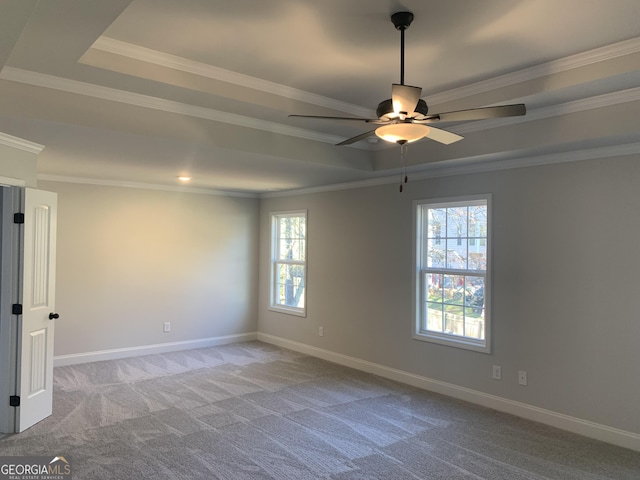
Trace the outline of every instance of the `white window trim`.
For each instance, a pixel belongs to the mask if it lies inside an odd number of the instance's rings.
[[[269,213],[270,223],[270,237],[271,241],[270,248],[270,266],[269,289],[269,305],[268,310],[291,315],[303,317],[307,317],[307,290],[307,266],[308,244],[308,221],[307,210],[275,211]],[[276,259],[277,243],[277,230],[274,226],[277,218],[285,216],[303,216],[305,220],[306,235],[305,240],[305,262],[295,261],[291,261]],[[277,304],[275,300],[276,291],[275,287],[276,283],[276,271],[275,267],[276,263],[285,264],[304,265],[304,274],[305,300],[303,308],[293,307]]]
[[[491,354],[491,331],[492,321],[491,296],[492,222],[492,195],[488,194],[414,200],[413,205],[413,259],[412,292],[413,300],[412,313],[414,321],[412,327],[412,339],[428,342],[470,350],[488,354]],[[420,262],[423,247],[418,240],[418,232],[422,231],[422,219],[418,212],[419,206],[427,205],[431,208],[436,208],[440,206],[445,206],[449,207],[458,202],[464,204],[478,200],[487,201],[487,266],[485,280],[485,341],[479,341],[474,339],[427,331],[422,330],[423,307],[421,300],[421,292],[422,284]],[[450,271],[455,273],[455,269]]]

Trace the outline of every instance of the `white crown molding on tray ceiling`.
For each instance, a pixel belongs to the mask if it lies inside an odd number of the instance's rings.
[[[244,87],[290,99],[324,107],[362,117],[368,118],[375,114],[374,110],[305,91],[246,75],[188,59],[106,37],[99,37],[90,48],[161,66]]]
[[[310,130],[169,100],[31,71],[5,66],[0,73],[2,79],[149,108],[281,134],[322,142],[334,144],[344,139],[340,136],[325,134]],[[428,96],[431,103],[436,104],[458,99],[489,90],[539,77],[544,74],[563,71],[634,53],[640,52],[640,37],[632,39],[578,54],[484,81]],[[306,92],[202,64],[164,53],[103,37],[95,43],[102,49],[111,48],[115,53],[133,55],[137,59],[174,68],[179,64],[196,70],[196,64],[205,69],[211,78],[228,81],[242,77],[245,86],[259,90],[269,85],[270,93],[296,95],[296,99],[344,111],[351,107],[360,108],[369,116],[370,110]],[[525,122],[639,99],[640,87],[536,109],[529,110],[526,116],[462,124],[451,129],[457,133],[467,133],[481,131],[509,124]],[[377,147],[371,144],[353,145],[357,148],[372,149]],[[170,57],[173,63],[160,63]],[[222,77],[213,77],[214,72],[220,73]]]
[[[423,165],[416,169],[410,166],[411,180],[415,181],[433,178],[486,172],[518,168],[530,167],[632,155],[637,155],[640,150],[640,142],[610,146],[525,157],[517,157],[494,159],[486,158],[484,162],[477,162],[482,158],[474,157]],[[92,185],[133,188],[236,197],[253,198],[273,198],[326,192],[391,184],[398,181],[396,173],[371,179],[320,186],[271,192],[257,193],[248,193],[179,186],[171,186],[138,182],[107,180],[95,178],[79,177],[45,174],[38,174],[38,180],[46,181]]]
[[[166,67],[171,68],[281,96],[367,118],[374,114],[373,110],[278,84],[165,53],[106,37],[99,37],[91,48]],[[428,95],[429,105],[437,105],[521,83],[541,77],[555,74],[640,52],[640,37],[634,38],[548,62],[524,69],[442,92]]]
[[[528,110],[525,116],[507,118],[491,119],[480,122],[472,122],[449,128],[459,134],[470,133],[510,125],[527,122],[594,109],[626,103],[640,100],[640,87],[637,87],[616,92],[608,93],[539,108]]]
[[[640,37],[634,38],[548,62],[520,70],[442,92],[428,95],[430,105],[437,105],[498,89],[507,87],[546,76],[555,74],[613,59],[623,56],[640,52]]]
[[[495,171],[548,165],[627,156],[640,154],[640,143],[631,143],[562,152],[522,157],[496,158],[491,154],[446,161],[429,163],[418,167],[409,167],[408,171],[411,176],[411,182],[428,179],[458,175],[481,173]],[[398,182],[398,174],[362,180],[322,186],[261,193],[258,198],[269,198],[293,196],[390,184]]]
[[[0,73],[0,79],[8,80],[40,87],[48,88],[86,96],[179,114],[275,133],[328,143],[338,143],[343,137],[319,133],[314,131],[231,113],[141,94],[88,83],[12,67],[4,67]]]
[[[14,148],[31,153],[38,154],[45,148],[45,146],[32,142],[16,137],[0,132],[0,144]]]
[[[259,198],[259,194],[255,193],[238,192],[229,190],[224,190],[182,186],[165,185],[121,180],[107,180],[98,178],[86,177],[77,177],[65,175],[43,174],[37,174],[37,180],[56,182],[115,187],[162,191],[220,196],[246,198]]]
[[[322,142],[334,144],[344,139],[340,136],[331,135],[291,126],[183,103],[64,78],[5,66],[0,73],[0,79],[8,80],[117,102],[179,114],[250,128]],[[461,134],[481,131],[506,125],[525,122],[632,101],[640,99],[640,87],[619,91],[541,108],[528,110],[526,116],[467,123],[450,128],[450,130]],[[350,146],[369,150],[377,147],[373,144],[351,145]],[[387,145],[382,145],[377,148],[382,148]]]

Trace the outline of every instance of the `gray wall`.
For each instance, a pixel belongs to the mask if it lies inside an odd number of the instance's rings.
[[[261,201],[259,325],[260,332],[561,413],[632,432],[640,432],[640,347],[640,251],[640,155],[447,177],[410,182],[402,195],[395,184],[303,195],[269,198]],[[493,330],[491,355],[412,340],[412,200],[482,193],[493,193]],[[308,208],[308,316],[304,318],[268,311],[269,253],[269,211]],[[517,370],[527,370],[529,386],[518,386]],[[492,380],[492,365],[502,365],[503,381]],[[324,326],[324,337],[318,337],[318,326]]]
[[[35,187],[37,183],[37,154],[9,146],[0,144],[0,176],[7,177],[24,181],[27,187]]]
[[[56,306],[61,316],[56,325],[55,355],[62,355],[190,340],[252,332],[257,331],[258,200],[254,199],[41,181],[38,188],[58,192],[58,214]],[[162,323],[171,321],[172,332],[162,333]]]

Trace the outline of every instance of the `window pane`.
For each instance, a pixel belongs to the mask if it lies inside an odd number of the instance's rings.
[[[427,299],[433,302],[440,302],[440,303],[444,301],[443,286],[443,275],[439,274],[426,274]]]
[[[467,207],[454,207],[447,209],[447,237],[451,238],[460,237],[467,237]]]
[[[464,335],[464,314],[463,307],[455,306],[446,306],[445,311],[445,332],[455,335]]]
[[[293,248],[292,246],[293,252],[293,258],[297,261],[302,261],[304,257],[302,247],[302,242],[300,239],[296,239],[293,243]]]
[[[276,277],[276,286],[275,290],[278,297],[274,299],[276,304],[294,307],[304,308],[304,266],[300,265],[281,264],[277,264]]]
[[[469,236],[474,238],[469,238],[469,269],[474,270],[486,270],[487,266],[487,249],[486,245],[487,227],[487,208],[485,204],[480,206],[473,206],[469,207]]]
[[[278,218],[278,251],[277,258],[285,260],[304,261],[305,257],[305,234],[306,226],[305,217],[299,216],[284,216]]]
[[[453,269],[467,269],[467,248],[466,241],[459,245],[458,239],[447,239],[447,252],[446,268]]]
[[[427,320],[426,329],[432,331],[439,332],[443,332],[443,305],[439,303],[427,302],[426,307],[426,318]]]
[[[433,268],[444,268],[446,265],[446,242],[436,239],[428,240],[428,244],[427,263],[426,267]]]
[[[465,311],[465,336],[472,338],[480,339],[484,338],[484,318],[482,309],[466,308]]]
[[[437,238],[446,236],[445,230],[446,226],[446,209],[428,209],[428,238]]]
[[[303,262],[306,261],[306,238],[303,233],[303,235],[301,238],[298,243],[298,260]]]
[[[469,206],[469,236],[480,237],[486,237],[487,233],[487,209],[486,205],[480,205],[476,206]]]
[[[468,307],[472,307],[478,310],[484,309],[485,298],[484,293],[485,290],[484,285],[484,278],[480,277],[466,277],[466,288],[465,305]]]
[[[471,242],[477,239],[469,239],[468,256],[468,269],[471,270],[485,271],[487,267],[487,252],[486,241],[482,245],[479,241]]]
[[[284,260],[291,259],[291,239],[287,239],[281,238],[279,241],[278,259]]]
[[[448,275],[444,274],[443,277],[443,285],[444,299],[445,303],[462,305],[464,304],[464,300],[462,292],[464,285],[464,276],[458,275]]]

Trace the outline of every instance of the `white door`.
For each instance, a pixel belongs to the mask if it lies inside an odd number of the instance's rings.
[[[17,389],[20,401],[17,413],[16,431],[21,432],[50,415],[52,411],[53,353],[55,318],[55,263],[57,199],[57,193],[25,188],[24,213],[22,300],[21,328],[18,336],[19,340]]]

